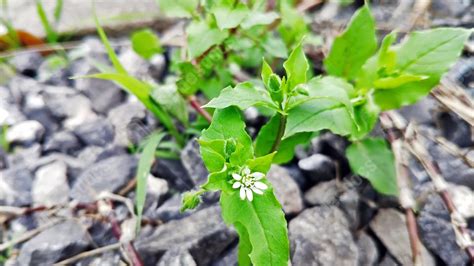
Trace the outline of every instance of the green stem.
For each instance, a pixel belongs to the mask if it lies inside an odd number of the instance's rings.
[[[274,143],[272,146],[270,153],[277,151],[281,143],[286,127],[287,120],[287,116],[282,114],[280,114],[280,121],[278,130],[276,138]]]

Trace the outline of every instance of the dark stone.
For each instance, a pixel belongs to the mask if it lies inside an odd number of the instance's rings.
[[[220,208],[216,207],[210,207],[205,209],[198,211],[191,215],[180,220],[171,221],[157,228],[152,234],[139,236],[135,243],[136,247],[141,254],[164,254],[166,251],[179,249],[188,251],[192,256],[198,265],[208,265],[220,255],[236,238],[236,233],[225,225],[220,214]]]
[[[236,266],[238,265],[237,260],[238,262],[238,247],[236,244],[235,246],[228,250],[229,251],[224,252],[223,256],[212,263],[212,266]]]
[[[142,138],[148,135],[151,131],[148,127],[143,121],[144,121],[146,117],[146,113],[145,109],[143,105],[135,102],[136,103],[125,103],[118,106],[110,110],[108,116],[108,120],[111,122],[115,129],[115,133],[114,142],[117,145],[126,147],[130,144],[141,137]]]
[[[18,259],[20,265],[51,265],[56,262],[73,256],[87,249],[90,243],[86,232],[80,224],[72,220],[69,220],[56,225],[40,233],[25,243],[21,248]]]
[[[446,265],[467,265],[469,260],[467,254],[457,244],[454,230],[451,223],[450,216],[441,198],[437,195],[433,194],[428,198],[427,202],[422,208],[417,220],[418,222],[420,236],[422,241],[426,246],[430,250],[441,258]]]
[[[335,178],[336,171],[334,162],[328,157],[322,154],[314,154],[307,158],[303,159],[298,162],[299,167],[306,176],[310,179],[313,184],[318,182],[327,181]]]
[[[82,92],[92,100],[92,107],[97,113],[105,114],[125,100],[125,95],[121,88],[111,81],[90,78],[74,79],[74,87],[78,90]],[[92,74],[100,72],[85,59],[80,59],[75,61],[71,67],[71,71],[74,76],[80,76]]]
[[[465,121],[453,113],[443,112],[438,114],[436,118],[437,124],[441,133],[445,138],[463,148],[470,147],[474,144],[471,138],[472,134],[471,130],[471,126]]]
[[[26,206],[32,204],[32,199],[31,192],[33,180],[33,176],[31,172],[26,169],[22,168],[10,168],[0,172],[0,205],[15,206]]]
[[[61,131],[56,133],[44,142],[43,151],[46,152],[59,152],[68,154],[72,154],[77,151],[81,149],[81,145],[78,139],[75,135],[68,131]]]
[[[182,198],[180,194],[176,194],[164,202],[161,206],[152,213],[147,214],[154,220],[160,220],[166,223],[168,221],[181,219],[188,216],[192,214],[196,210],[189,210],[185,212],[181,212],[180,210],[182,203]]]
[[[291,243],[291,257],[292,265],[296,266],[317,265],[354,265],[358,259],[358,249],[349,230],[349,224],[342,211],[333,206],[324,206],[307,209],[289,223],[289,236]]]
[[[194,140],[189,141],[182,151],[181,154],[181,160],[188,174],[191,178],[195,185],[201,185],[206,182],[208,174],[209,174],[205,166],[201,156],[200,151],[199,144],[196,139],[192,139]]]
[[[305,192],[304,197],[305,202],[310,206],[321,205],[335,205],[337,202],[337,197],[339,193],[337,186],[336,180],[325,181],[327,182],[322,182],[312,187],[312,188]]]
[[[370,266],[375,265],[376,265],[379,257],[379,252],[377,248],[377,246],[374,240],[369,235],[362,231],[362,233],[358,235],[357,242],[356,241],[359,251],[359,256],[358,265]]]
[[[340,169],[340,175],[344,176],[350,173],[350,168],[346,157],[345,156],[345,151],[349,143],[346,139],[337,135],[333,134],[329,132],[325,132],[311,141],[311,148],[313,154],[319,153],[327,156],[337,162]]]
[[[98,162],[88,168],[78,177],[71,190],[71,198],[78,200],[80,202],[90,202],[95,201],[97,196],[103,191],[114,192],[126,185],[129,180],[135,175],[137,164],[137,160],[135,156],[122,155],[118,156],[114,156]]]
[[[168,182],[173,189],[180,191],[186,191],[191,190],[194,186],[193,182],[188,175],[188,173],[182,164],[181,160],[165,159],[159,159],[153,166],[151,172],[154,176],[158,176],[168,181]]]
[[[100,118],[94,121],[82,124],[75,128],[74,133],[84,144],[88,145],[105,146],[108,144],[113,142],[114,136],[114,129],[111,123],[107,120],[103,118]]]

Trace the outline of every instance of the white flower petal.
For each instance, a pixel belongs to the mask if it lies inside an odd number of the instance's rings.
[[[245,192],[246,188],[245,187],[241,187],[240,192],[240,197],[243,201],[245,199],[246,195],[246,190]]]
[[[244,175],[249,175],[251,172],[249,168],[247,167],[245,167],[242,172]]]
[[[242,178],[242,176],[236,173],[233,173],[232,176],[235,180],[240,181]]]
[[[259,172],[255,172],[250,175],[251,176],[254,178],[256,179],[254,180],[259,180],[263,178],[264,176],[265,178],[265,174]]]
[[[248,188],[246,188],[246,195],[249,201],[252,201],[253,199],[253,195],[252,190],[251,190]]]
[[[266,190],[268,187],[265,183],[261,182],[255,182],[254,185],[255,187],[262,190]]]
[[[240,187],[241,187],[242,183],[240,182],[235,182],[232,187],[232,188],[236,189]]]
[[[252,187],[252,191],[257,194],[262,195],[263,193],[263,191],[255,187]]]

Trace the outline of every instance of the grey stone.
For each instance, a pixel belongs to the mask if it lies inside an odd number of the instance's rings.
[[[198,265],[207,265],[212,261],[218,257],[220,253],[226,249],[236,238],[236,233],[225,225],[220,214],[220,208],[216,207],[209,207],[193,214],[180,220],[171,221],[157,228],[151,235],[145,236],[139,236],[135,243],[137,248],[140,253],[149,254],[162,254],[167,251],[178,249],[187,250],[192,256]]]
[[[407,230],[405,216],[393,209],[380,209],[377,215],[370,223],[370,227],[388,250],[402,265],[408,265],[412,263],[412,257],[408,232]],[[423,245],[421,245],[421,260],[422,265],[435,265],[435,262],[433,258]]]
[[[17,71],[18,72],[26,76],[30,77],[34,77],[38,74],[36,70],[43,60],[43,58],[40,53],[35,52],[31,52],[33,53],[19,53],[14,56],[10,58],[9,62]]]
[[[457,211],[466,219],[474,217],[474,193],[471,189],[467,188],[469,187],[452,185],[448,187],[448,192],[452,199],[453,203],[456,207]]]
[[[79,139],[81,141],[86,145],[105,146],[108,144],[113,142],[114,136],[114,129],[111,123],[107,120],[103,118],[99,118],[99,119],[89,122],[80,125],[74,129],[74,133]]]
[[[37,67],[37,80],[42,83],[45,84],[57,86],[71,86],[72,81],[68,78],[72,76],[67,67],[67,63],[65,58],[61,58],[58,56],[52,56],[54,57],[49,57],[38,66]],[[63,60],[63,62],[59,62],[59,60]]]
[[[150,67],[149,71],[151,76],[152,77],[156,80],[158,80],[162,78],[166,68],[166,60],[164,55],[162,54],[155,54],[149,59]]]
[[[96,198],[102,191],[113,192],[121,188],[134,176],[137,165],[137,160],[135,156],[121,155],[119,156],[114,156],[98,162],[88,168],[78,177],[76,182],[74,183],[70,194],[71,198],[75,199],[81,202],[91,202],[96,200]]]
[[[9,143],[16,143],[25,145],[29,145],[35,142],[39,142],[42,138],[45,132],[45,129],[42,124],[37,121],[33,120],[27,120],[29,121],[24,121],[14,125],[7,130],[6,139]]]
[[[109,252],[105,252],[98,256],[84,259],[74,264],[74,265],[79,266],[113,266],[122,265],[122,259],[120,253],[116,251],[116,252],[111,251]]]
[[[347,216],[351,226],[351,229],[355,230],[360,227],[360,222],[359,203],[360,197],[357,191],[353,189],[351,189],[342,193],[339,197],[339,205],[341,209],[345,212]]]
[[[20,265],[51,265],[59,260],[71,257],[87,249],[90,243],[86,232],[80,224],[72,220],[69,220],[56,225],[40,233],[25,243],[21,248],[18,259]]]
[[[108,113],[113,108],[119,105],[119,104],[125,100],[124,93],[121,88],[117,86],[114,82],[100,79],[86,78],[74,80],[74,87],[88,96],[92,103],[93,110],[99,113],[104,114]],[[87,59],[81,59],[74,62],[74,70],[71,70],[75,76],[80,76],[93,74],[99,72]],[[93,43],[91,42],[91,46],[97,46]],[[99,41],[99,45],[102,51],[102,47]]]
[[[419,124],[433,124],[433,114],[437,106],[437,102],[431,97],[425,97],[419,101],[415,104],[403,107],[400,112],[407,120],[411,121],[415,121]]]
[[[140,56],[130,47],[126,47],[119,55],[119,60],[127,71],[129,73],[133,76],[141,80],[146,80],[150,81],[154,79],[150,76],[149,70],[151,66],[149,62]]]
[[[304,199],[309,206],[320,205],[334,205],[337,201],[337,195],[339,194],[337,186],[337,182],[334,178],[333,180],[322,182],[314,186],[304,193]]]
[[[52,163],[41,167],[36,171],[35,175],[35,179],[33,183],[32,193],[33,199],[34,204],[39,205],[53,206],[54,205],[64,204],[68,202],[69,188],[67,177],[67,166],[65,162],[60,161],[56,161]]]
[[[200,185],[206,182],[208,174],[209,174],[205,166],[200,153],[199,144],[196,139],[191,139],[193,140],[189,141],[182,151],[181,154],[181,160],[188,174],[193,181],[195,185]]]
[[[78,139],[75,135],[68,131],[61,131],[56,133],[45,141],[43,148],[43,152],[59,152],[63,153],[70,154],[77,151],[81,149],[82,145],[80,143]]]
[[[33,172],[33,167],[39,159],[41,155],[41,144],[36,143],[26,148],[20,147],[15,147],[13,154],[10,154],[7,158],[9,167],[25,168]]]
[[[189,210],[185,212],[181,212],[180,210],[182,203],[182,198],[180,194],[176,194],[167,200],[152,213],[146,213],[149,217],[155,220],[160,220],[166,223],[167,222],[173,220],[181,219],[190,215],[196,210]]]
[[[272,165],[267,175],[267,179],[271,182],[274,189],[275,196],[281,204],[286,215],[294,215],[300,213],[303,209],[303,202],[301,192],[297,184],[290,175],[288,171],[284,168],[280,166],[276,165]]]
[[[375,241],[367,234],[363,231],[358,237],[356,242],[359,250],[359,258],[358,265],[368,266],[377,265],[379,254]]]
[[[321,207],[315,207],[307,209],[289,223],[289,236],[291,243],[291,255],[292,265],[296,266],[317,265],[357,265],[358,257],[358,249],[349,230],[349,225],[347,220],[342,211],[333,206],[325,206]]]
[[[31,172],[26,169],[22,168],[10,168],[0,172],[0,205],[17,206],[23,206],[30,205],[32,202],[31,192],[33,179]]]
[[[147,214],[149,210],[150,212],[154,211],[163,200],[167,194],[168,194],[169,190],[168,182],[165,180],[160,178],[154,177],[151,173],[148,177],[147,186],[146,199],[144,209],[146,214]]]
[[[212,266],[236,266],[238,265],[237,260],[238,262],[238,247],[236,244],[234,247],[229,250],[225,252],[223,256],[212,263]]]
[[[130,125],[133,123],[141,125],[142,130],[140,130],[144,136],[148,135],[148,128],[144,124],[140,124],[139,121],[143,121],[146,116],[146,112],[144,106],[141,104],[136,102],[134,103],[125,103],[118,106],[110,110],[108,117],[109,121],[111,122],[115,129],[115,133],[114,142],[117,145],[126,147],[132,142],[130,138],[133,135],[130,131]]]
[[[441,198],[438,195],[434,194],[428,198],[427,202],[423,207],[418,217],[418,224],[420,236],[422,241],[426,246],[429,249],[443,260],[446,265],[467,265],[469,259],[466,253],[457,245],[455,233],[450,220],[450,216]]]
[[[379,265],[380,266],[397,266],[402,265],[396,261],[390,254],[386,254],[382,260],[381,261]]]
[[[455,114],[448,112],[441,112],[436,117],[436,122],[442,135],[448,140],[456,144],[462,148],[466,148],[471,147],[474,143],[471,137],[472,135],[472,130],[470,125],[465,121],[461,118]]]
[[[298,162],[298,166],[307,177],[310,178],[313,183],[330,180],[335,178],[335,166],[333,161],[328,157],[322,154],[315,154]]]
[[[160,260],[158,264],[158,266],[195,266],[197,265],[190,253],[188,251],[179,249],[175,249],[165,252],[165,253]]]
[[[188,174],[181,161],[182,160],[165,159],[161,159],[156,161],[151,171],[152,175],[158,176],[168,181],[168,182],[173,189],[180,191],[186,191],[191,190],[194,186],[193,182],[188,175]]]

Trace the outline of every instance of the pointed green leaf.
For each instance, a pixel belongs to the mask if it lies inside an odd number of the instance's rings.
[[[223,4],[219,4],[213,8],[211,12],[215,17],[217,25],[221,30],[235,28],[247,17],[248,13],[248,7],[243,3],[238,3],[235,7]]]
[[[155,133],[148,138],[145,145],[142,153],[140,157],[136,175],[137,182],[136,189],[136,196],[135,203],[136,201],[137,221],[142,221],[141,219],[146,198],[147,184],[148,177],[150,173],[151,167],[154,161],[155,157],[155,152],[159,144],[165,135],[164,133]],[[137,230],[139,230],[141,223],[139,222],[137,224]]]
[[[366,178],[367,178],[374,188],[380,193],[388,195],[398,195],[398,188],[397,184],[393,152],[388,147],[386,141],[383,139],[366,139],[359,142],[355,142],[348,147],[346,151],[346,154],[349,160],[350,166],[353,172]]]
[[[276,108],[269,95],[267,91],[258,88],[250,82],[247,82],[238,84],[235,88],[228,87],[221,91],[220,95],[216,98],[213,99],[207,104],[203,107],[210,108],[216,108],[220,109],[225,108],[231,106],[236,106],[243,110],[251,106],[265,106],[271,108]]]
[[[199,191],[193,191],[185,192],[183,195],[182,201],[182,205],[180,209],[180,212],[183,212],[189,209],[194,209],[201,203],[200,194],[202,194],[202,190]]]
[[[188,43],[188,47],[190,58],[194,59],[198,57],[208,50],[213,46],[222,43],[229,35],[228,30],[221,31],[220,29],[211,27],[204,21],[203,21],[190,24],[187,29]]]
[[[396,64],[393,70],[400,73],[416,75],[429,77],[429,78],[417,81],[408,82],[390,90],[377,90],[374,95],[375,101],[383,110],[394,109],[405,105],[412,104],[428,94],[432,88],[438,84],[443,74],[453,65],[460,55],[466,41],[469,37],[472,31],[460,28],[439,28],[435,29],[411,33],[406,41],[394,48],[396,55]]]
[[[240,26],[244,29],[248,29],[255,26],[260,25],[267,25],[272,23],[279,18],[279,15],[275,12],[271,12],[265,13],[258,11],[253,11],[247,15]]]
[[[306,83],[307,79],[307,74],[309,67],[306,57],[302,48],[301,42],[292,52],[287,60],[283,64],[286,72],[289,91],[291,91],[295,86],[299,84]]]
[[[231,140],[233,140],[237,143],[239,143],[245,147],[245,148],[241,153],[242,158],[246,160],[253,157],[253,151],[251,138],[245,130],[245,124],[242,119],[239,110],[234,107],[230,107],[223,109],[215,111],[212,122],[208,129],[204,130],[199,141]]]
[[[94,13],[94,18],[97,30],[102,42],[104,45],[107,52],[108,56],[114,67],[116,72],[120,74],[127,74],[127,72],[120,62],[116,54],[109,41],[105,32],[101,26],[99,22],[98,18]]]
[[[178,92],[175,84],[167,84],[165,85],[159,85],[154,88],[152,93],[151,97],[157,102],[168,112],[178,119],[182,124],[187,125],[189,121],[188,116],[187,104],[183,97]]]
[[[324,64],[328,73],[335,76],[344,77],[347,79],[351,79],[355,78],[366,60],[376,52],[377,44],[375,29],[375,21],[371,14],[368,6],[364,6],[355,13],[345,31],[335,39],[330,52],[326,59],[324,60]]]
[[[244,241],[244,245],[243,252],[248,252],[249,248],[247,243],[251,243],[251,249],[250,258],[253,265],[284,266],[288,265],[289,261],[289,244],[286,219],[279,203],[273,193],[273,191],[270,186],[262,195],[258,195],[254,197],[253,201],[241,200],[239,194],[235,189],[233,193],[222,193],[221,198],[222,214],[225,222],[229,224],[235,224],[240,236]],[[242,250],[239,250],[239,260],[248,263],[243,257]]]

